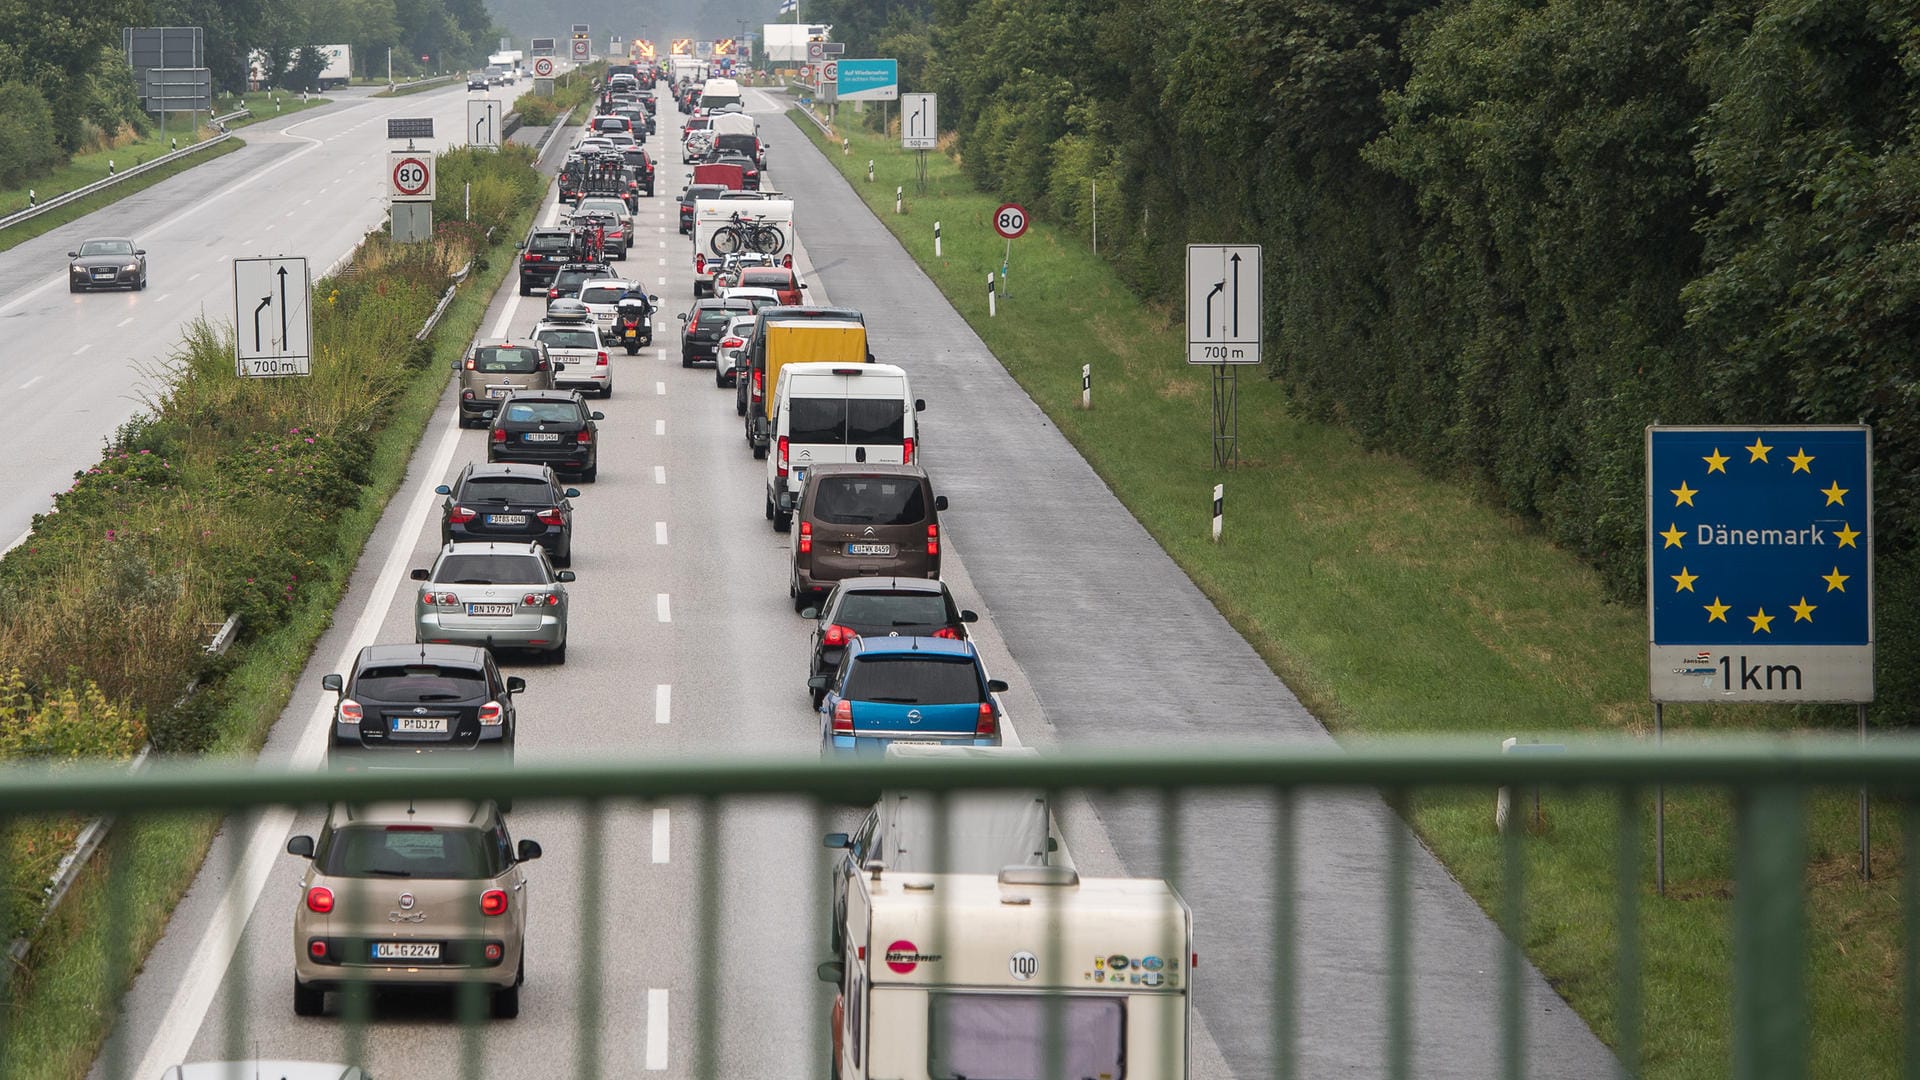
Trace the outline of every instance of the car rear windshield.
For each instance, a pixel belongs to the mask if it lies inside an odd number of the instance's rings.
[[[940,626],[950,621],[945,598],[937,593],[915,592],[878,592],[861,590],[847,593],[840,602],[834,616],[837,621],[852,624],[887,627],[920,626]]]
[[[779,289],[790,289],[792,285],[792,271],[781,268],[766,268],[750,268],[743,271],[742,284],[746,285]]]
[[[597,349],[599,345],[599,333],[592,329],[556,328],[548,328],[538,331],[536,337],[553,349]]]
[[[725,328],[732,320],[740,315],[742,309],[712,308],[706,308],[699,312],[697,327],[703,330],[720,330]]]
[[[831,477],[820,480],[813,507],[814,516],[828,524],[913,525],[926,519],[927,504],[921,483],[915,478],[884,477]]]
[[[334,829],[324,849],[315,855],[319,871],[327,876],[355,878],[477,879],[494,877],[504,870],[496,844],[490,843],[486,835],[476,829],[407,825],[356,825]]]
[[[445,664],[418,663],[372,666],[358,673],[351,694],[365,701],[416,704],[464,701],[482,698],[487,690],[484,675],[480,668]]]
[[[528,244],[529,250],[540,251],[566,251],[571,249],[573,241],[571,232],[559,232],[555,233],[537,233],[533,235]]]
[[[579,296],[582,301],[589,304],[615,304],[627,287],[623,284],[609,285],[596,285],[584,285]]]
[[[983,688],[973,659],[966,657],[921,655],[883,655],[860,657],[849,676],[845,696],[851,700],[912,705],[943,704],[977,704],[983,701]]]
[[[469,479],[460,489],[458,500],[461,504],[474,503],[550,504],[556,501],[556,493],[551,482],[543,477],[515,476],[493,476]]]
[[[792,442],[817,445],[866,445],[884,443],[901,443],[904,439],[904,402],[898,399],[834,398],[815,398],[795,397],[789,407],[789,437]]]
[[[474,355],[475,370],[485,373],[529,373],[538,370],[539,353],[536,349],[524,347],[481,347],[476,349]]]
[[[622,217],[626,212],[626,205],[618,199],[606,198],[589,198],[581,201],[574,213],[575,217],[598,213],[618,218]]]
[[[510,401],[504,410],[504,420],[511,422],[576,423],[581,420],[580,409],[569,401]]]
[[[540,560],[530,555],[506,554],[456,554],[444,557],[435,570],[432,581],[444,584],[548,584],[548,578]]]
[[[625,131],[628,123],[624,118],[614,117],[602,117],[595,120],[593,126],[596,131]]]
[[[737,150],[751,157],[757,149],[757,138],[751,135],[739,134],[723,134],[716,136],[715,143],[717,148],[729,150]]]
[[[555,287],[564,295],[576,290],[586,281],[608,275],[597,271],[571,270],[563,270],[556,275]]]

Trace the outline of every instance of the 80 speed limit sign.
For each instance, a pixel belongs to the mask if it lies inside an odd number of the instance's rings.
[[[388,175],[391,198],[398,201],[431,201],[435,198],[433,156],[425,151],[400,150],[390,152]]]
[[[1020,237],[1028,229],[1028,214],[1019,204],[1007,203],[1000,206],[995,212],[994,227],[998,235],[1009,240]]]

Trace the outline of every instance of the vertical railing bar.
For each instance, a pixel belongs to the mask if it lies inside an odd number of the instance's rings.
[[[699,900],[701,909],[698,931],[698,958],[699,979],[697,1010],[697,1062],[693,1074],[701,1080],[715,1080],[718,1061],[719,1008],[717,987],[719,926],[723,916],[718,853],[723,849],[719,799],[709,795],[701,800],[702,833]]]
[[[1804,905],[1805,822],[1802,790],[1777,782],[1736,791],[1736,873],[1734,903],[1733,1074],[1736,1080],[1801,1080],[1807,1071]]]
[[[1525,1072],[1524,1064],[1523,949],[1525,931],[1524,888],[1525,861],[1522,840],[1527,828],[1528,816],[1510,811],[1506,827],[1502,832],[1502,890],[1501,913],[1502,928],[1501,989],[1503,1077],[1507,1080],[1522,1080]]]
[[[1640,891],[1638,874],[1641,867],[1643,819],[1641,806],[1642,790],[1629,787],[1618,791],[1618,827],[1616,845],[1617,935],[1617,1053],[1621,1080],[1634,1080],[1641,1071],[1641,928],[1639,914]]]
[[[849,963],[845,948],[836,953],[832,950],[833,928],[838,922],[833,898],[836,894],[836,876],[846,855],[843,849],[833,857],[816,859],[814,896],[827,898],[824,905],[827,925],[822,927],[819,920],[815,920],[815,953],[830,959]],[[807,1025],[810,1053],[809,1058],[814,1064],[809,1073],[823,1079],[832,1076],[838,1065],[833,1061],[832,1044],[827,1025],[813,1023]],[[825,994],[825,983],[817,984],[814,989],[815,1016],[831,1016],[831,1002],[840,994],[847,981],[843,978],[839,987]],[[813,836],[822,837],[829,831],[831,821],[826,803],[816,798],[812,803]],[[823,1070],[821,1062],[831,1063]]]
[[[373,935],[364,929],[369,926],[369,913],[373,908],[371,892],[378,884],[374,878],[356,878],[345,883],[345,898],[335,898],[344,911],[344,932],[337,937],[344,954],[342,958],[344,989],[336,995],[344,1022],[343,1041],[343,1061],[358,1065],[364,1062],[373,1005],[373,989],[367,977]],[[330,820],[332,807],[321,807],[321,813]]]
[[[603,920],[605,824],[605,802],[599,799],[589,799],[584,804],[585,827],[582,839],[584,878],[581,884],[579,928],[579,983],[576,1032],[577,1056],[574,1074],[579,1080],[598,1080],[602,1073],[602,1054],[600,1042],[603,965]]]
[[[0,814],[0,967],[8,970],[0,970],[0,1076],[10,1076],[15,1072],[8,1067],[12,1057],[12,999],[14,980],[20,973],[11,969],[14,963],[11,947],[15,938],[11,928],[13,915],[12,891],[8,886],[13,872],[9,856],[19,844],[15,819]]]
[[[226,999],[224,1014],[224,1044],[228,1061],[241,1061],[249,1057],[244,1020],[247,1002],[247,966],[243,952],[229,966],[223,992]],[[228,817],[229,881],[239,881],[242,876],[242,867],[258,818],[255,808],[250,805],[236,808]],[[236,932],[244,934],[244,923]]]
[[[123,1077],[127,1075],[128,1032],[121,1016],[121,1004],[131,965],[130,953],[132,934],[124,931],[108,935],[107,954],[108,974],[107,989],[112,998],[102,1004],[108,1015],[114,1018],[106,1047],[103,1072],[106,1077]],[[136,815],[129,815],[110,832],[108,866],[108,925],[126,929],[130,919],[130,886],[133,836],[141,821]]]
[[[1388,798],[1394,813],[1389,821],[1388,900],[1388,1033],[1389,1077],[1393,1080],[1410,1080],[1412,1061],[1411,1038],[1411,927],[1410,862],[1411,801],[1406,790],[1395,790]]]
[[[1047,1058],[1052,1067],[1050,1076],[1067,1077],[1068,1045],[1067,1031],[1069,1000],[1067,995],[1056,987],[1043,997],[1048,1034]],[[1053,977],[1064,977],[1070,968],[1064,924],[1065,904],[1057,899],[1049,899],[1046,955],[1042,970],[1051,973]],[[1049,788],[1043,792],[1050,824],[1053,807],[1059,804],[1060,791]]]
[[[486,984],[476,981],[471,975],[458,986],[455,997],[458,1020],[461,1029],[459,1076],[465,1080],[480,1080],[485,1075],[482,1069],[484,1052],[482,1034],[491,995]],[[476,892],[468,900],[464,917],[468,930],[464,949],[475,950],[483,948],[486,929],[480,906],[480,895]],[[469,955],[463,958],[464,963],[477,966],[478,957]],[[509,905],[516,901],[510,897]]]
[[[1297,1074],[1296,1039],[1297,956],[1295,946],[1297,927],[1295,868],[1297,828],[1295,815],[1296,794],[1292,788],[1281,788],[1275,792],[1276,829],[1273,848],[1273,933],[1275,962],[1273,975],[1272,1032],[1272,1058],[1276,1080],[1294,1080]]]
[[[935,873],[946,874],[953,870],[953,855],[950,834],[951,793],[944,790],[924,793],[907,793],[907,799],[928,798],[931,802],[931,812],[934,823],[933,836],[929,862]],[[936,888],[930,923],[931,944],[927,951],[951,956],[957,953],[949,936],[951,910],[949,892]],[[952,1033],[951,1025],[942,1025],[938,1035],[938,1045],[928,1047],[934,1060],[951,1061]],[[882,792],[879,811],[884,817],[890,810],[888,793]],[[898,850],[885,853],[888,862],[898,862]]]
[[[1179,893],[1183,869],[1182,863],[1184,814],[1183,791],[1169,788],[1162,791],[1161,873],[1170,888]],[[1161,1076],[1185,1076],[1185,1056],[1188,1040],[1163,1039],[1162,1044]],[[1171,942],[1173,951],[1184,950],[1184,941]]]
[[[1909,799],[1902,804],[1903,830],[1902,899],[1905,928],[1905,939],[1902,963],[1904,978],[1904,1076],[1909,1080],[1920,1080],[1920,800]]]

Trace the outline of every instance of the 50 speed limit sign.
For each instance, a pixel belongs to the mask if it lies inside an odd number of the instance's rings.
[[[994,214],[994,227],[999,236],[1009,240],[1020,237],[1027,230],[1029,219],[1026,211],[1019,204],[1008,203],[1000,205]]]
[[[410,150],[390,151],[388,173],[390,196],[397,201],[431,201],[435,198],[433,156],[429,152]]]

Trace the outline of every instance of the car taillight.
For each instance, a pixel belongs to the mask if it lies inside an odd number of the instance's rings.
[[[485,959],[489,961],[497,961],[501,959],[504,954],[503,947],[497,943],[487,943],[484,947],[483,952]]]
[[[912,464],[914,459],[915,445],[915,440],[910,437],[904,439],[903,448],[903,463],[908,464]]]
[[[791,269],[792,265],[792,254],[790,253],[783,256],[782,262],[783,268]]]
[[[324,960],[328,953],[328,947],[326,941],[322,939],[315,939],[309,942],[310,957],[316,960]]]
[[[504,720],[504,709],[498,702],[488,702],[480,707],[478,715],[479,723],[483,726],[501,726]]]
[[[608,353],[603,350],[598,352],[596,366],[607,366],[609,362]]]
[[[506,442],[506,432],[502,429],[494,429],[491,433],[491,440],[495,443],[502,443]]]
[[[456,505],[451,510],[449,519],[451,524],[464,524],[473,521],[477,515],[475,511],[460,505]]]
[[[335,897],[331,890],[323,886],[314,886],[308,889],[306,896],[306,905],[310,911],[322,914],[327,914],[333,911],[335,904]]]
[[[832,714],[831,729],[836,732],[852,733],[853,729],[850,702],[844,699],[836,703]]]
[[[938,524],[930,523],[927,527],[927,555],[936,556],[940,554],[938,532]]]
[[[523,262],[538,262],[543,261],[543,256],[532,252],[523,253]]]
[[[706,260],[704,254],[696,255],[696,273],[705,273]]]
[[[752,386],[753,391],[756,401],[763,394],[765,371],[756,369],[753,373]]]
[[[592,434],[591,429],[582,428],[576,435],[576,443],[583,445],[591,443],[592,439]]]
[[[360,704],[350,698],[341,700],[338,710],[340,722],[358,724],[363,718],[363,710]]]
[[[788,471],[789,455],[789,437],[781,435],[778,439],[777,456],[777,473],[780,477],[784,478]]]
[[[475,391],[468,389],[462,391],[462,400],[474,400],[476,397]]]
[[[719,348],[730,349],[737,349],[744,345],[744,340],[737,337],[729,337],[722,340],[719,344]]]
[[[810,554],[813,541],[811,535],[812,531],[810,522],[801,522],[798,541],[798,550],[800,554]]]
[[[823,644],[832,647],[842,647],[850,643],[860,635],[851,628],[843,625],[835,624],[828,627],[823,636]]]
[[[546,525],[559,526],[564,523],[561,510],[556,507],[539,511],[537,515],[539,521]]]
[[[952,627],[942,627],[934,632],[933,636],[937,638],[942,638],[950,640],[962,640],[960,633]]]
[[[992,704],[984,702],[980,704],[975,734],[979,736],[991,736],[997,734],[997,718]]]
[[[499,916],[505,914],[508,909],[508,899],[506,891],[495,889],[484,891],[480,900],[480,909],[482,914],[486,916]]]

